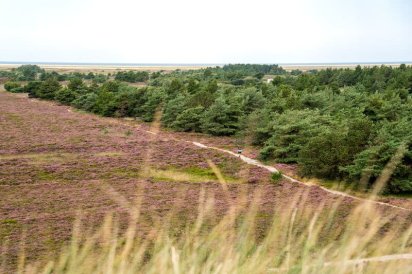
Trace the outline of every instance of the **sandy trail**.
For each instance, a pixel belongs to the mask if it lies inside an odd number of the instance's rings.
[[[265,169],[272,173],[279,172],[275,167],[266,165],[262,163],[255,159],[250,158],[225,149],[220,148],[206,145],[198,142],[190,141],[174,138],[172,138],[176,140],[190,143],[198,147],[205,149],[211,149],[215,150],[232,155],[246,163],[252,165],[260,167]],[[355,200],[369,203],[393,208],[404,211],[412,212],[412,210],[410,209],[388,203],[378,201],[371,199],[362,198],[355,196],[351,195],[347,193],[335,190],[332,190],[322,186],[315,185],[317,187],[321,189],[326,192],[336,196],[346,197]],[[282,177],[293,183],[296,183],[306,187],[314,187],[314,185],[300,181],[282,173]],[[147,130],[143,130],[150,134],[156,135],[157,133]]]
[[[190,143],[198,147],[205,149],[211,149],[219,151],[224,153],[229,154],[239,159],[248,164],[263,168],[267,170],[272,173],[279,172],[275,167],[266,165],[262,163],[255,159],[250,158],[242,155],[239,155],[232,151],[216,147],[210,146],[197,142],[188,141],[183,139],[179,139],[174,137],[171,138],[178,141]],[[338,196],[351,198],[351,199],[383,206],[388,207],[394,208],[399,210],[411,212],[412,210],[407,208],[395,205],[388,203],[378,201],[371,199],[362,198],[348,194],[348,193],[343,192],[326,188],[325,187],[316,185],[319,188],[328,193]],[[314,187],[314,185],[303,182],[284,174],[281,174],[284,178],[293,183],[299,184],[306,187]],[[143,129],[144,132],[154,135],[158,133]],[[72,108],[69,107],[67,111],[72,113]],[[2,89],[0,85],[0,92]],[[130,124],[127,125],[130,126]]]
[[[412,258],[412,254],[410,253],[405,253],[403,254],[393,254],[375,257],[363,258],[354,259],[341,261],[339,262],[325,262],[323,265],[324,267],[333,266],[335,267],[340,265],[349,266],[357,266],[366,264],[372,262],[388,262],[392,261],[411,260]],[[275,268],[271,269],[268,269],[269,272],[287,272],[291,269],[283,268]],[[305,267],[309,268],[314,267],[318,267],[318,265],[310,265]]]
[[[185,140],[172,137],[172,139],[179,141],[190,143],[198,147],[205,149],[211,149],[219,151],[225,153],[229,154],[239,159],[248,164],[263,168],[267,170],[272,173],[279,172],[275,167],[266,165],[262,163],[255,159],[250,158],[242,155],[239,155],[232,151],[212,146],[208,146],[198,142],[190,141]],[[329,189],[322,186],[315,185],[319,188],[328,193],[338,196],[351,198],[351,199],[383,206],[388,207],[394,208],[399,210],[411,212],[412,210],[407,208],[395,205],[388,203],[377,201],[376,200],[357,197],[344,192]],[[284,178],[293,183],[296,183],[306,187],[314,187],[314,185],[303,182],[284,174],[282,174],[283,178]],[[153,135],[157,135],[157,133],[148,130],[140,129],[145,132]],[[67,110],[68,112],[72,112],[72,108],[70,106]],[[1,85],[0,87],[0,92],[4,92]],[[131,124],[126,124],[129,126]]]
[[[215,147],[211,147],[198,142],[189,142],[194,145],[206,149],[212,149],[216,150],[233,155],[248,164],[257,166],[265,169],[273,173],[280,172],[275,168],[264,164],[254,159],[241,155],[239,155],[231,151]],[[412,211],[410,209],[394,205],[387,203],[377,201],[370,199],[366,199],[354,196],[347,193],[329,189],[321,186],[316,186],[324,191],[334,195],[346,197],[356,200],[375,204],[395,208],[401,210],[408,211]],[[287,175],[281,174],[284,178],[294,183],[302,185],[306,187],[312,187],[313,185],[297,180]],[[188,142],[190,141],[185,141]]]

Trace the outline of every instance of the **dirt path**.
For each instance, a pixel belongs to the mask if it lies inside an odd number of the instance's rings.
[[[231,151],[215,147],[208,146],[198,142],[190,142],[194,145],[206,149],[211,149],[216,150],[233,155],[233,156],[237,157],[243,161],[248,164],[257,166],[265,169],[273,173],[279,172],[277,169],[271,166],[264,165],[264,164],[254,159],[241,155],[239,155]],[[380,205],[394,208],[406,211],[412,211],[410,209],[394,205],[387,203],[377,201],[370,199],[366,199],[354,196],[347,193],[329,189],[321,186],[316,186],[324,191],[330,193],[334,195],[346,197],[360,201],[367,202]],[[287,175],[281,174],[284,178],[294,183],[302,185],[306,187],[312,187],[312,185],[303,182],[295,179]]]
[[[349,260],[346,260],[338,262],[325,262],[322,267],[326,267],[349,266],[358,266],[373,262],[388,262],[392,261],[411,260],[412,258],[412,254],[410,253],[406,253],[402,254],[393,254],[375,257],[361,258]],[[282,273],[290,271],[290,269],[286,268],[271,268],[273,269],[268,269],[269,272],[282,272]],[[307,265],[306,268],[318,267],[318,265]]]
[[[275,167],[266,165],[262,163],[255,159],[250,158],[242,155],[239,155],[229,150],[203,144],[198,142],[192,141],[188,141],[181,138],[171,137],[176,141],[189,143],[191,144],[204,149],[214,150],[228,154],[229,154],[237,158],[250,165],[253,165],[264,169],[272,173],[279,172]],[[354,196],[344,192],[329,189],[325,187],[316,185],[320,189],[335,196],[347,197],[351,199],[363,202],[368,202],[379,205],[393,208],[404,211],[412,212],[412,210],[401,206],[394,205],[389,203],[377,201],[372,199],[367,199]],[[281,175],[289,181],[306,187],[314,187],[314,185],[303,182],[284,174]],[[158,134],[148,130],[140,129],[145,132],[154,135]],[[72,109],[70,107],[66,110],[71,114],[72,113]],[[0,85],[0,92],[4,92],[2,85]],[[120,122],[123,124],[130,126],[130,124]]]
[[[190,138],[189,134],[151,130],[148,125],[116,118],[105,118],[47,101],[28,99],[25,95],[2,92],[0,86],[0,157],[0,214],[0,241],[6,236],[11,247],[7,250],[0,249],[0,257],[7,253],[6,268],[15,266],[18,259],[21,234],[28,235],[25,250],[28,262],[57,253],[63,244],[70,240],[74,221],[78,212],[83,212],[88,228],[98,227],[108,212],[118,216],[122,224],[127,224],[128,216],[124,206],[113,199],[103,185],[108,185],[129,201],[142,200],[140,226],[142,237],[153,229],[153,225],[168,216],[175,208],[179,209],[172,222],[183,223],[196,219],[202,192],[212,196],[216,202],[216,217],[225,216],[233,201],[245,195],[245,201],[253,202],[256,193],[262,193],[257,205],[260,217],[256,227],[262,234],[271,223],[275,211],[284,212],[294,201],[301,210],[327,208],[338,203],[336,225],[340,225],[352,209],[359,205],[359,201],[348,198],[341,199],[318,187],[309,187],[302,183],[291,183],[284,180],[278,184],[269,184],[270,172],[277,172],[276,167],[267,166],[250,157],[240,156],[229,150],[221,149],[198,138]],[[186,179],[170,180],[178,172],[191,175],[192,170],[211,171],[204,159],[209,159],[219,167],[227,178],[241,178],[250,183],[228,184],[228,192],[222,191],[222,186],[217,180],[206,177],[199,183]],[[410,212],[390,209],[387,205],[378,207],[384,216],[395,216],[398,222],[410,222]],[[167,178],[164,174],[151,174],[150,178],[142,177],[140,171],[145,165],[171,173]]]
[[[198,147],[205,149],[210,149],[219,151],[224,153],[229,154],[238,158],[247,164],[256,166],[267,170],[272,173],[279,172],[279,170],[272,166],[269,166],[262,163],[255,159],[250,158],[242,155],[239,155],[229,150],[224,149],[212,146],[208,146],[199,142],[185,140],[174,138],[175,140],[190,143]],[[412,210],[407,208],[395,205],[388,203],[378,201],[371,199],[367,199],[354,196],[344,192],[329,189],[325,187],[316,185],[317,187],[326,192],[336,196],[346,197],[357,201],[366,202],[387,207],[395,208],[403,211],[412,212]],[[293,183],[301,185],[305,187],[313,187],[314,185],[303,182],[284,174],[282,174],[282,177]],[[143,130],[150,134],[157,134],[147,130]]]

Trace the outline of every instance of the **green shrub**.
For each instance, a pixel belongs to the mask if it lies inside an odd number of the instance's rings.
[[[4,86],[5,90],[10,92],[14,89],[21,87],[21,84],[17,82],[16,82],[9,81],[5,83]]]
[[[271,175],[271,181],[275,183],[280,181],[281,180],[283,176],[281,172],[279,171],[277,172],[273,172]]]
[[[77,98],[78,94],[74,91],[70,89],[66,88],[63,88],[56,92],[55,99],[61,103],[64,104],[69,105]]]
[[[24,87],[17,87],[12,89],[9,91],[12,93],[24,93],[25,91]]]

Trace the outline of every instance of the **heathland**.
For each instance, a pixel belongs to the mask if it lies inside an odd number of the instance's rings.
[[[412,220],[410,199],[387,194],[409,194],[412,189],[411,132],[412,102],[412,68],[408,66],[321,70],[304,72],[299,70],[288,72],[276,65],[233,65],[184,71],[124,71],[112,73],[52,72],[28,65],[13,70],[0,72],[5,88],[12,93],[0,92],[0,188],[2,196],[0,203],[0,234],[1,252],[0,269],[15,269],[38,272],[42,269],[57,272],[84,273],[109,270],[133,269],[137,272],[158,272],[156,267],[177,272],[203,271],[232,272],[328,272],[340,269],[345,273],[363,267],[365,273],[382,269],[399,273],[412,267],[408,260],[411,249],[410,226]],[[245,156],[266,161],[293,177],[302,177],[305,182],[311,179],[351,188],[361,199],[329,192],[319,186],[294,183],[257,166],[248,165],[235,156],[217,150],[195,146],[192,141],[234,151],[241,147]],[[71,248],[55,255],[71,239]],[[372,198],[382,203],[364,202]],[[102,230],[94,232],[102,224]]]

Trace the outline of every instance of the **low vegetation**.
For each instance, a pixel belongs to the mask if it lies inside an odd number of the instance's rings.
[[[245,204],[242,197],[232,201],[230,208],[223,217],[216,217],[214,213],[214,203],[203,193],[199,205],[197,218],[189,222],[173,221],[180,218],[172,213],[151,230],[144,238],[140,236],[138,223],[141,216],[139,201],[129,201],[119,198],[116,193],[112,194],[114,199],[121,201],[129,214],[127,230],[120,227],[116,216],[107,215],[101,228],[87,235],[83,231],[86,226],[78,219],[73,230],[71,242],[57,256],[29,264],[24,264],[24,254],[19,257],[19,269],[28,273],[71,273],[75,274],[88,273],[337,273],[408,273],[412,271],[412,267],[410,263],[412,248],[411,228],[401,223],[394,223],[385,218],[368,203],[361,204],[345,217],[340,225],[336,227],[336,220],[341,218],[335,210],[340,206],[339,200],[329,207],[312,208],[303,202],[306,193],[297,193],[291,201],[291,206],[285,209],[278,209],[269,217],[261,211],[257,203]],[[265,230],[259,230],[262,217],[269,220]],[[256,202],[259,196],[255,193]]]
[[[217,151],[196,146],[187,141],[190,135],[159,130],[160,116],[155,115],[153,124],[139,123],[126,119],[103,118],[83,111],[75,111],[63,104],[72,105],[79,97],[61,104],[0,92],[0,193],[0,273],[162,273],[167,272],[190,273],[315,273],[350,272],[373,273],[381,272],[402,273],[411,272],[411,200],[386,197],[385,203],[363,203],[361,199],[333,194],[318,187],[288,182],[277,174],[255,166],[247,165],[237,158]],[[125,83],[110,80],[102,84],[79,78],[63,81],[52,79],[24,82],[22,88],[37,87],[31,96],[56,99],[58,93],[96,89],[86,93],[101,100],[95,112],[105,106],[101,94],[117,97],[127,88],[133,99],[142,99],[141,89],[129,88]],[[406,145],[402,145],[392,154],[372,193],[378,193],[392,173],[404,159]],[[225,142],[231,138],[200,136],[196,137]],[[145,105],[158,109],[165,104],[162,96],[160,103]],[[149,79],[147,89],[162,90],[163,86],[154,86]],[[162,74],[154,78],[165,82],[171,76]],[[247,130],[239,128],[234,132],[240,136]],[[117,109],[117,105],[113,103],[106,111]],[[196,110],[202,121],[204,112]],[[224,82],[219,79],[217,92]]]
[[[177,71],[170,73],[120,72],[112,76],[101,76],[79,73],[67,75],[45,72],[37,66],[25,65],[5,75],[12,81],[5,84],[11,92],[28,92],[31,97],[53,100],[104,116],[117,117],[136,117],[148,122],[152,121],[156,110],[163,108],[162,122],[164,126],[179,131],[201,132],[218,136],[236,135],[261,148],[260,158],[267,160],[271,159],[285,163],[297,163],[302,176],[315,177],[348,182],[358,189],[370,189],[399,149],[402,155],[392,173],[389,182],[383,191],[395,193],[407,193],[412,191],[412,67],[403,65],[396,69],[388,66],[350,69],[332,69],[304,72],[296,70],[288,73],[276,65],[234,65],[190,71]],[[139,88],[132,87],[121,81],[133,82],[145,81],[147,86]],[[23,88],[16,81],[29,81]],[[263,79],[271,79],[269,84]],[[66,85],[63,80],[69,81]]]

